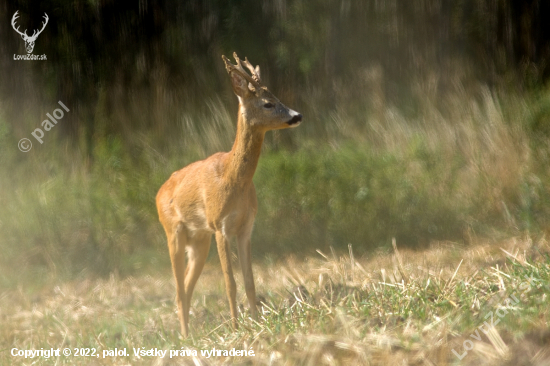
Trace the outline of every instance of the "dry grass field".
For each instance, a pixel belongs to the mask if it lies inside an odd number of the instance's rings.
[[[292,258],[275,262],[256,262],[254,267],[258,291],[263,302],[261,319],[257,322],[247,317],[247,310],[242,308],[238,331],[231,332],[223,280],[217,259],[208,263],[198,283],[192,303],[191,338],[180,338],[173,296],[174,285],[168,268],[160,269],[157,274],[138,277],[99,279],[50,284],[32,291],[22,287],[0,293],[0,364],[5,365],[53,364],[58,365],[220,365],[224,364],[269,365],[550,365],[549,297],[550,263],[550,246],[545,238],[515,237],[495,242],[481,241],[466,247],[450,242],[433,243],[425,250],[399,250],[374,252],[365,257],[355,257],[351,247],[348,255],[319,252],[303,261]],[[13,347],[20,349],[71,349],[72,356],[27,358],[11,356]],[[209,353],[213,350],[233,350],[254,350],[254,356],[224,356]],[[237,275],[239,304],[246,303],[241,278]],[[144,351],[167,351],[165,357],[145,352],[138,357],[133,354],[140,348]],[[90,348],[90,356],[74,356],[75,348]],[[102,352],[126,349],[127,356],[111,356]],[[178,351],[178,356],[170,357],[170,351]]]

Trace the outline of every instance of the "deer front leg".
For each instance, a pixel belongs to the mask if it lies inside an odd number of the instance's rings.
[[[232,269],[230,258],[230,247],[228,238],[224,236],[221,231],[216,231],[216,239],[218,251],[225,282],[227,295],[229,302],[233,328],[237,330],[237,318],[236,295],[236,285],[233,274]]]
[[[253,275],[252,269],[251,256],[251,230],[246,233],[237,239],[237,245],[240,265],[242,271],[246,294],[248,299],[251,315],[253,319],[257,319],[257,313],[256,294]]]

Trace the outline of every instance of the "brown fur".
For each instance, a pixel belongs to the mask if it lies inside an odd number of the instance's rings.
[[[257,208],[256,194],[252,179],[257,166],[265,133],[270,130],[297,126],[301,120],[301,115],[287,108],[264,87],[259,86],[259,67],[256,68],[257,78],[253,79],[240,67],[240,61],[236,55],[237,66],[231,64],[224,58],[235,94],[240,98],[236,140],[230,152],[214,154],[206,159],[191,164],[172,174],[159,190],[156,201],[160,221],[166,232],[173,271],[176,282],[176,299],[182,335],[188,336],[189,309],[192,292],[204,266],[209,251],[211,236],[215,235],[231,313],[233,327],[237,328],[236,288],[230,258],[230,240],[236,240],[241,268],[252,317],[257,317],[255,286],[252,272],[250,239]],[[187,251],[187,268],[184,260]]]

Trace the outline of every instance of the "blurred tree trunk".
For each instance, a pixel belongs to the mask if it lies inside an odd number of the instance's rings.
[[[513,53],[516,63],[519,67],[532,66],[538,67],[543,74],[542,77],[548,76],[548,69],[547,65],[550,54],[550,3],[545,0],[510,0],[512,36],[513,43],[508,45],[513,48],[508,52]]]

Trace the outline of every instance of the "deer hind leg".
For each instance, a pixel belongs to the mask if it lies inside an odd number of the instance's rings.
[[[216,231],[216,241],[223,274],[225,280],[227,296],[229,301],[231,315],[233,328],[237,330],[237,318],[236,295],[236,285],[233,274],[232,269],[230,258],[230,245],[228,238],[220,231]]]
[[[184,290],[185,296],[185,300],[183,303],[183,320],[186,331],[189,323],[189,313],[192,294],[196,283],[203,269],[209,252],[211,237],[211,233],[199,233],[201,234],[196,234],[191,238],[189,238],[189,243],[187,247],[187,267],[185,271]]]
[[[188,322],[184,320],[189,317],[184,316],[185,289],[184,285],[185,273],[185,251],[187,236],[187,231],[183,223],[179,223],[174,227],[173,231],[167,231],[169,252],[174,276],[176,284],[176,300],[178,311],[178,315],[182,333],[186,338],[188,335]]]
[[[188,327],[191,298],[194,287],[203,269],[209,251],[211,234],[207,233],[197,234],[191,237],[187,229],[183,223],[179,223],[176,227],[174,231],[168,239],[168,243],[173,271],[176,283],[176,301],[178,309],[178,315],[180,322],[181,332],[185,338],[189,335]],[[187,250],[187,267],[185,263],[185,254]]]
[[[243,276],[246,294],[248,299],[251,315],[253,319],[257,319],[257,313],[256,294],[253,275],[251,259],[251,230],[247,230],[247,232],[240,236],[237,241],[237,245],[239,260]]]

